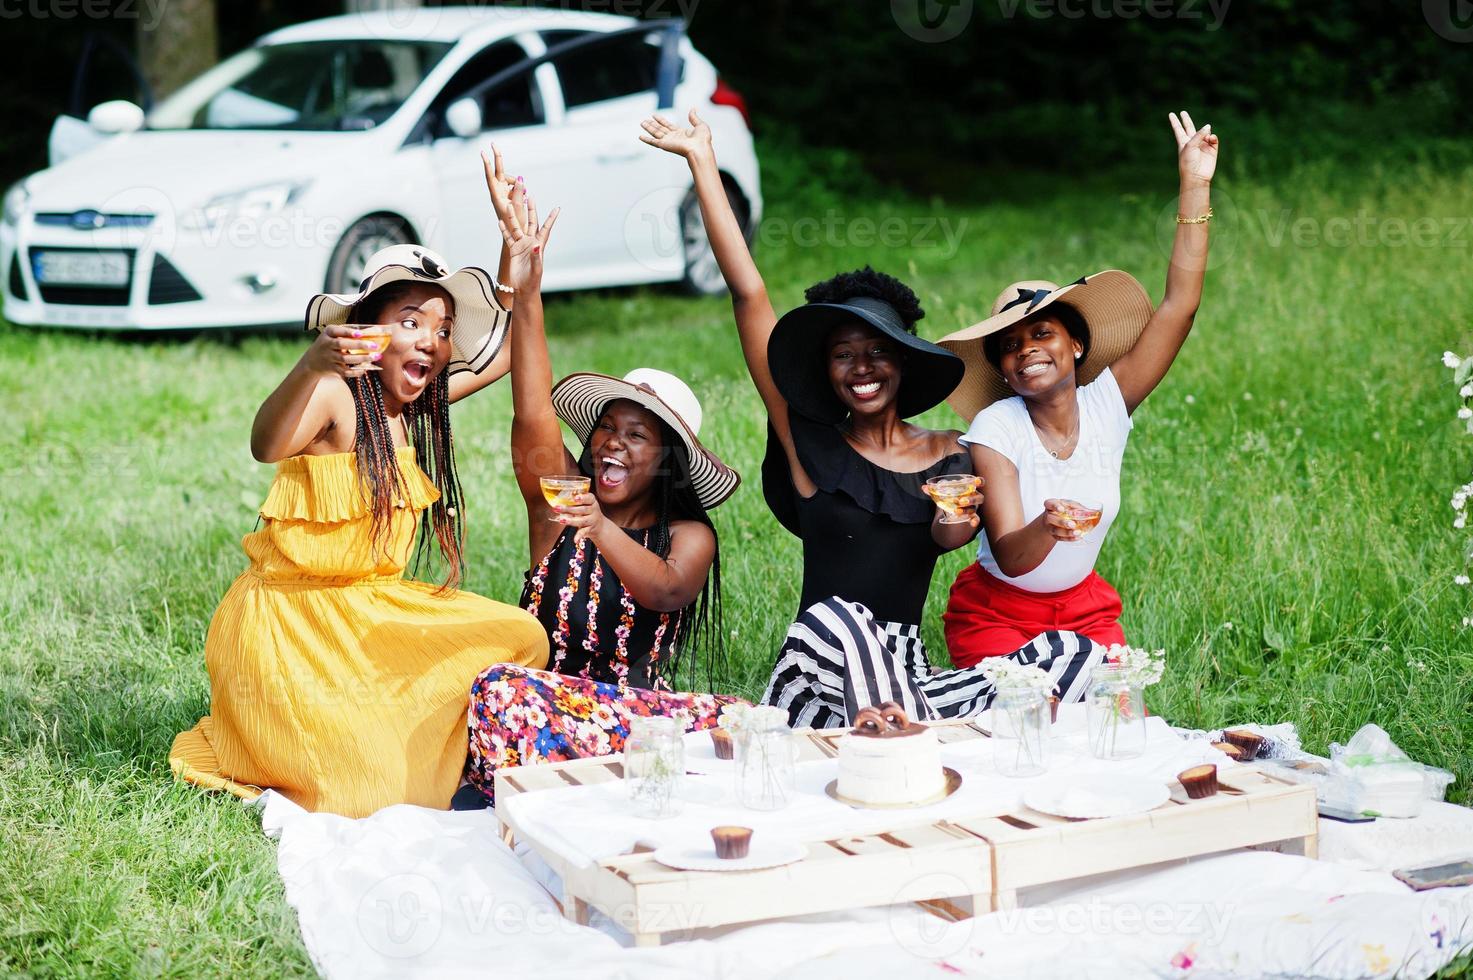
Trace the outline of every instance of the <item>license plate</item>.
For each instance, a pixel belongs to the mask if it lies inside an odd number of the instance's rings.
[[[126,286],[129,281],[129,258],[126,252],[78,252],[32,251],[33,272],[37,283],[43,285],[110,286]]]

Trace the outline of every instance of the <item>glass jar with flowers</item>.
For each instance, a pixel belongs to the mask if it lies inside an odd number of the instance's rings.
[[[679,793],[685,773],[684,747],[682,737],[683,726],[677,718],[652,716],[631,718],[629,735],[626,741],[624,755],[625,778],[633,808],[638,815],[657,819],[677,815],[681,806]]]
[[[772,810],[781,808],[791,803],[796,791],[796,747],[792,740],[786,710],[772,706],[730,705],[724,709],[717,724],[731,734],[734,751],[735,792],[740,804],[751,809]]]
[[[995,692],[991,703],[992,719],[992,745],[995,763],[1000,774],[1012,777],[1023,777],[1041,774],[1047,769],[1050,720],[1048,698],[1055,684],[1044,669],[1000,658],[994,663],[984,663],[981,669],[985,677],[992,682]]]
[[[1144,754],[1147,736],[1143,694],[1144,688],[1159,681],[1164,671],[1164,650],[1148,651],[1123,645],[1112,645],[1105,650],[1105,662],[1095,667],[1091,672],[1086,693],[1087,729],[1091,753],[1097,758],[1111,760],[1134,758]]]

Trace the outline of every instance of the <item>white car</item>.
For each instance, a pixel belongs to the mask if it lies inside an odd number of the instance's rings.
[[[366,258],[385,245],[413,241],[429,245],[455,264],[496,268],[500,239],[478,155],[495,142],[513,175],[524,175],[542,212],[562,206],[545,288],[563,290],[654,282],[681,282],[694,293],[715,294],[723,289],[682,159],[639,143],[639,120],[658,110],[679,117],[695,106],[714,131],[730,199],[750,231],[761,210],[758,166],[742,100],[688,42],[680,23],[536,8],[446,8],[346,15],[283,28],[209,70],[147,113],[127,102],[103,103],[82,120],[63,117],[52,133],[53,165],[8,190],[0,234],[0,274],[6,318],[15,323],[134,329],[160,329],[298,323],[312,294],[356,290]]]

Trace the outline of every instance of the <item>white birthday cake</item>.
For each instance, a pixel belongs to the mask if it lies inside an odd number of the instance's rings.
[[[870,806],[895,806],[918,805],[940,797],[947,786],[941,760],[940,744],[934,729],[910,722],[903,710],[891,701],[878,708],[864,708],[856,715],[854,728],[838,740],[838,769],[837,793],[847,801]]]

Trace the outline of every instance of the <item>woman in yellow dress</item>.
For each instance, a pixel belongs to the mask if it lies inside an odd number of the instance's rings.
[[[548,662],[548,638],[536,619],[520,609],[459,590],[463,514],[451,443],[448,404],[505,375],[507,312],[488,273],[471,267],[448,275],[437,255],[420,246],[400,245],[373,256],[360,294],[316,296],[308,308],[308,325],[322,332],[257,414],[251,440],[255,458],[278,465],[257,529],[242,540],[251,565],[230,588],[212,619],[204,649],[212,688],[210,714],[175,740],[169,760],[176,775],[192,783],[250,798],[271,787],[307,809],[358,817],[397,802],[445,808],[460,783],[467,756],[467,692],[479,672],[498,662],[541,668]],[[420,525],[418,565],[435,542],[449,570],[441,587],[403,578]],[[386,324],[387,336],[373,336],[366,324]]]

